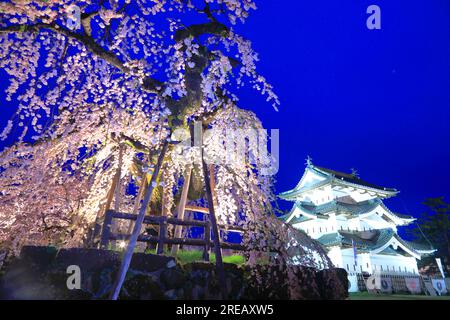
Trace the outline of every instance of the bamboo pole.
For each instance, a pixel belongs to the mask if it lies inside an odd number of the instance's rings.
[[[135,201],[132,213],[135,214],[137,214],[139,209],[140,202],[142,198],[147,187],[147,180],[146,173],[144,173],[142,181],[142,183]],[[131,220],[130,221],[127,232],[128,234],[131,233],[133,228],[134,222],[135,221]]]
[[[131,261],[137,241],[139,235],[141,230],[146,211],[152,195],[154,188],[156,184],[156,180],[162,165],[168,146],[168,141],[166,140],[163,145],[162,149],[159,155],[155,169],[152,175],[151,180],[145,194],[143,202],[140,208],[138,216],[134,226],[132,235],[131,236],[126,250],[115,282],[110,297],[111,300],[117,300],[131,262]]]

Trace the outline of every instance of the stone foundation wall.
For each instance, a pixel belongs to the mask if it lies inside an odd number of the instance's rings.
[[[5,264],[0,274],[0,299],[106,299],[114,281],[120,264],[121,255],[117,252],[103,250],[74,248],[57,250],[51,247],[30,247],[23,247],[20,257],[12,259]],[[119,299],[192,299],[199,300],[220,298],[220,287],[215,272],[215,266],[210,263],[199,262],[179,265],[174,258],[148,254],[136,253],[133,258]],[[249,269],[231,264],[224,264],[229,299],[290,299],[289,288],[286,284],[284,273],[280,272],[279,268],[266,270],[262,268],[257,277]],[[294,282],[297,288],[297,297],[303,299],[347,299],[347,275],[344,269],[336,269],[319,271],[311,268],[297,267],[294,276],[289,282]],[[79,266],[81,273],[81,289],[68,290],[66,282],[70,274],[66,272],[69,265]]]

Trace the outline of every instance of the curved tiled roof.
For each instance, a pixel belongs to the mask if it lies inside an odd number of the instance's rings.
[[[291,213],[288,213],[280,216],[278,216],[278,219],[282,220],[282,221],[286,222],[287,220],[291,215]]]
[[[301,217],[295,217],[290,220],[289,223],[292,224],[300,223],[306,221],[310,220],[312,219],[304,216],[299,216]]]
[[[312,170],[316,173],[325,178],[326,179],[305,187],[299,188],[300,183],[293,189],[279,194],[279,197],[286,200],[292,200],[301,193],[309,191],[331,183],[342,184],[353,187],[363,187],[366,189],[370,189],[376,192],[382,192],[388,195],[395,195],[398,191],[393,188],[387,188],[376,185],[368,182],[361,179],[355,174],[349,174],[309,164],[307,168],[308,169]]]
[[[372,211],[378,206],[382,207],[390,214],[404,220],[413,220],[414,218],[410,216],[394,213],[388,209],[380,199],[372,199],[354,204],[340,201],[341,200],[337,199],[321,205],[315,205],[312,203],[300,202],[296,202],[292,210],[287,216],[283,221],[286,221],[292,213],[294,208],[298,208],[307,214],[314,215],[318,217],[326,217],[326,213],[332,212],[341,213],[346,213],[355,216],[363,215]]]
[[[337,245],[344,246],[352,246],[352,239],[356,248],[360,251],[372,251],[383,247],[393,238],[405,246],[405,247],[419,255],[433,252],[435,250],[429,246],[428,246],[403,240],[391,229],[388,228],[371,231],[358,232],[344,231],[340,231],[324,235],[317,239],[322,244],[326,246],[333,246]]]
[[[304,203],[296,203],[296,207],[297,206],[309,213],[314,215],[337,211],[349,213],[353,215],[359,215],[367,213],[373,210],[383,202],[377,199],[373,199],[358,203],[352,204],[342,202],[337,199],[321,205],[316,205]]]
[[[319,171],[326,172],[324,173],[330,174],[340,179],[353,184],[364,186],[375,189],[386,191],[396,192],[397,190],[393,188],[385,188],[365,181],[361,179],[355,174],[350,174],[337,171],[313,165],[312,168]]]
[[[335,232],[336,233],[332,233],[326,234],[317,239],[322,245],[327,246],[332,246],[341,245],[342,243],[342,237],[339,233]]]

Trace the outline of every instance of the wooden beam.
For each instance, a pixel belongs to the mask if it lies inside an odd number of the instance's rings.
[[[164,244],[168,242],[166,241],[167,221],[167,217],[164,217],[164,215],[160,221],[159,227],[160,225],[159,232],[159,238],[157,246],[157,250],[156,253],[159,254],[163,254],[164,252]]]
[[[158,225],[162,219],[166,219],[167,223],[176,225],[191,226],[195,226],[204,227],[206,224],[206,222],[198,220],[183,220],[176,218],[171,218],[160,216],[148,215],[144,217],[143,224],[151,224]],[[127,213],[117,212],[111,211],[113,218],[122,219],[133,220],[137,220],[138,215]]]
[[[202,213],[209,214],[209,209],[205,207],[196,206],[192,205],[186,205],[185,208],[186,211],[198,212]]]
[[[205,239],[177,238],[165,238],[164,241],[165,244],[170,244],[174,245],[176,244],[180,245],[201,246],[205,246]],[[221,248],[227,249],[231,249],[241,251],[247,251],[246,247],[240,244],[224,242],[220,242]],[[160,237],[157,236],[141,235],[138,237],[138,241],[150,243],[155,244],[160,244]],[[110,240],[122,240],[126,241],[126,240],[130,239],[130,235],[126,234],[115,234],[117,235],[110,234]],[[207,246],[214,247],[214,242],[211,240]]]

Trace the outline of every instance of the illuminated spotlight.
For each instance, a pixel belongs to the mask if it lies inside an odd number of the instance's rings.
[[[119,243],[119,247],[122,249],[126,247],[126,242],[124,241],[120,241]]]

